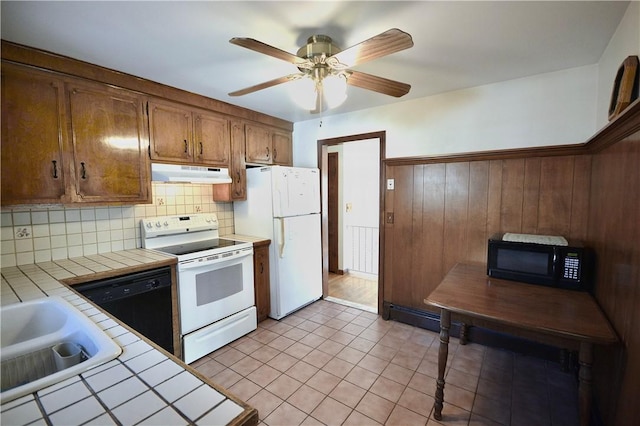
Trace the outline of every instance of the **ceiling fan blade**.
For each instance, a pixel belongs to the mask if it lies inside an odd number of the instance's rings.
[[[236,91],[228,93],[229,96],[241,96],[271,87],[277,85],[291,81],[299,78],[305,75],[301,73],[297,73],[281,77],[271,80],[249,87]]]
[[[304,66],[308,67],[312,66],[311,61],[297,56],[285,51],[251,38],[233,38],[229,40],[229,42],[236,45],[270,56],[292,63],[298,66]]]
[[[404,83],[356,71],[349,71],[350,75],[347,79],[347,84],[357,87],[396,97],[400,97],[408,93],[411,87],[409,84]]]
[[[400,51],[404,50],[413,46],[413,41],[411,35],[395,28],[386,31],[336,54],[327,59],[327,64],[333,68],[340,69],[348,68],[357,65]]]

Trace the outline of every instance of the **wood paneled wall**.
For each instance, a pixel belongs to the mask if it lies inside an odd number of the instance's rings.
[[[593,161],[589,216],[588,241],[595,249],[597,256],[596,297],[618,334],[622,344],[612,347],[597,347],[594,356],[595,387],[598,404],[605,425],[625,425],[640,424],[640,405],[638,401],[640,394],[640,130],[632,135],[594,155]]]
[[[562,235],[570,239],[584,241],[587,235],[591,155],[567,155],[561,156],[406,165],[387,165],[386,178],[395,179],[395,189],[386,193],[385,213],[393,213],[393,223],[385,224],[384,290],[384,302],[426,311],[423,299],[436,287],[452,266],[461,261],[486,262],[488,238],[499,232],[514,232]]]

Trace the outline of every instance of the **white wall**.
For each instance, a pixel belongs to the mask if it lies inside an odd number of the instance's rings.
[[[608,121],[608,112],[614,80],[619,67],[627,56],[634,55],[640,56],[640,2],[632,1],[629,6],[615,33],[611,39],[605,51],[599,61],[597,116],[597,128],[603,127]]]
[[[386,157],[421,156],[535,146],[582,143],[595,132],[597,89],[597,65],[591,65],[461,90],[395,104],[341,115],[324,117],[321,126],[318,119],[294,124],[294,164],[301,166],[317,166],[315,140],[385,130],[387,135],[386,146]]]

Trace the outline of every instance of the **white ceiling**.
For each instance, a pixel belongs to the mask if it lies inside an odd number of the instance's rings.
[[[231,37],[250,37],[294,54],[310,35],[321,34],[330,35],[343,50],[391,28],[398,28],[412,35],[415,47],[356,67],[361,71],[411,84],[411,92],[399,99],[353,87],[349,87],[349,99],[340,107],[322,114],[343,113],[485,84],[597,63],[630,2],[604,1],[532,2],[510,1],[485,2],[383,1],[327,2],[275,1],[125,2],[15,2],[2,0],[1,5],[1,34],[3,39],[55,52],[295,122],[318,118],[292,104],[284,84],[240,97],[229,97],[226,93],[296,72],[295,65],[228,43]]]

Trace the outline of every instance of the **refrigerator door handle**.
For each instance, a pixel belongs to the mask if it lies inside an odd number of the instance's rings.
[[[281,236],[279,247],[279,253],[280,259],[284,257],[285,244],[286,238],[285,225],[285,221],[284,219],[280,219],[280,225],[281,223],[280,230],[280,238]]]

